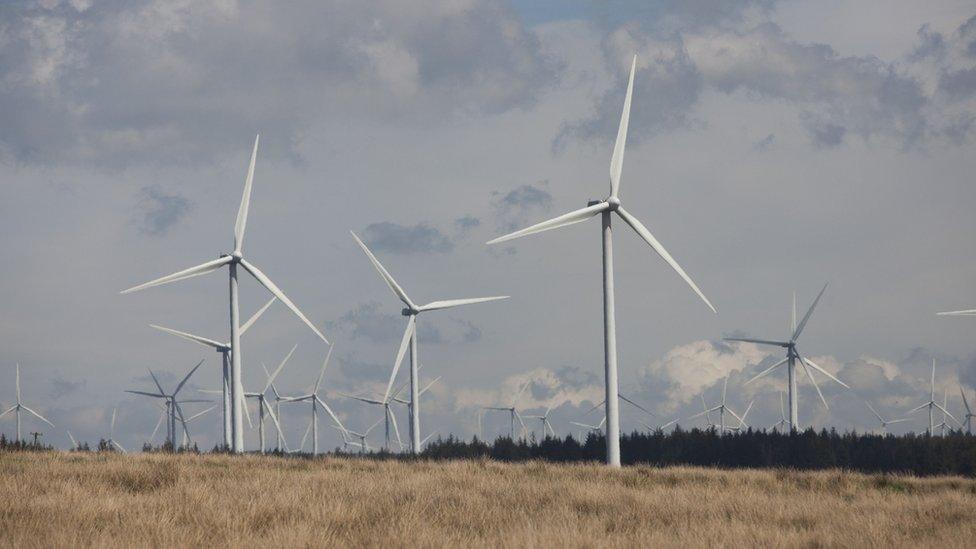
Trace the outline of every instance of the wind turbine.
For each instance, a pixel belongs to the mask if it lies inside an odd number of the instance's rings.
[[[259,414],[259,424],[258,422],[260,454],[266,453],[265,432],[264,428],[266,411],[271,418],[279,434],[279,438],[283,440],[283,435],[277,414],[267,403],[267,393],[274,380],[283,368],[294,352],[297,348],[297,343],[288,353],[275,370],[269,375],[266,368],[265,369],[267,380],[261,392],[244,393],[246,398],[254,398],[258,400]]]
[[[272,379],[269,385],[275,400],[274,407],[274,414],[277,418],[276,433],[276,452],[288,451],[287,444],[283,433],[284,427],[284,420],[280,409],[281,403],[285,398],[278,391]],[[262,362],[262,368],[266,376],[270,378],[270,374]]]
[[[224,446],[229,449],[232,445],[232,428],[231,424],[232,414],[230,400],[230,386],[231,342],[221,343],[211,339],[158,325],[150,324],[151,327],[176,336],[214,349],[221,355],[222,363],[222,387],[221,391],[223,406],[223,432]],[[273,297],[240,327],[240,336],[244,334],[277,299]]]
[[[784,402],[784,394],[783,391],[779,391],[780,403],[781,419],[770,427],[773,429],[776,430],[789,426],[789,422],[786,416]]]
[[[548,434],[555,438],[556,434],[549,419],[548,419],[553,406],[549,406],[546,410],[542,415],[534,415],[526,416],[527,418],[540,420],[543,433],[543,438],[545,438]]]
[[[888,424],[889,425],[909,421],[909,418],[904,418],[889,420],[884,419],[871,405],[870,403],[866,401],[865,404],[874,415],[880,423],[881,433],[885,435]]]
[[[730,408],[726,405],[726,399],[728,378],[728,374],[724,381],[722,392],[722,400],[720,405],[708,408],[702,394],[702,399],[705,409],[704,411],[690,417],[689,420],[704,416],[710,424],[711,422],[709,415],[712,412],[719,412],[720,423],[718,424],[720,434],[724,434],[727,430],[733,430],[726,426],[725,417],[726,412],[730,413],[734,418],[740,422],[740,426],[744,424],[744,419],[737,414]],[[751,408],[751,404],[748,406]]]
[[[418,315],[424,312],[447,309],[459,306],[505,299],[509,296],[501,296],[434,301],[423,305],[418,305],[412,301],[402,288],[357,235],[350,231],[355,240],[365,253],[375,268],[391,290],[406,306],[401,312],[408,320],[396,357],[386,391],[382,400],[388,399],[399,368],[409,345],[411,366],[410,377],[410,427],[411,453],[419,453],[421,444],[420,429],[419,382],[416,371],[419,365],[418,352],[418,340],[416,330],[416,320]]]
[[[581,222],[598,215],[602,216],[603,252],[604,337],[606,401],[606,430],[607,464],[620,467],[618,394],[614,300],[613,260],[611,219],[614,212],[658,253],[704,302],[714,313],[715,309],[697,286],[663,246],[641,222],[622,207],[618,194],[622,171],[624,152],[626,142],[637,57],[634,55],[620,123],[610,165],[610,196],[603,200],[590,202],[586,207],[492,240],[487,244],[493,244]]]
[[[184,419],[181,419],[181,423],[183,428],[182,447],[187,448],[193,443],[188,428],[188,424],[210,412],[218,406],[215,405]]]
[[[768,374],[783,364],[787,364],[789,415],[791,432],[798,431],[798,396],[797,387],[796,364],[799,363],[816,390],[826,409],[830,408],[810,370],[812,368],[844,387],[849,389],[849,386],[804,356],[799,355],[796,346],[797,340],[806,325],[827,287],[826,283],[798,325],[796,321],[796,301],[794,292],[790,332],[790,339],[786,341],[776,341],[745,338],[723,338],[727,341],[746,342],[764,345],[771,345],[786,348],[787,357],[776,363],[746,382],[748,384]]]
[[[70,430],[67,430],[67,434],[71,443],[71,450],[79,450],[82,448],[81,447],[77,442],[71,433]]]
[[[523,420],[516,407],[518,400],[528,386],[530,382],[525,382],[515,396],[510,407],[482,407],[486,410],[503,411],[508,412],[510,416],[511,434],[511,439],[514,440],[515,426],[516,418],[521,425],[523,437],[525,434],[527,429]]]
[[[108,441],[107,439],[108,446],[110,449],[113,447],[125,454],[128,451],[120,444],[114,440],[114,427],[116,422],[117,408],[118,407],[114,407],[113,410],[110,423],[110,431]]]
[[[166,393],[162,386],[150,368],[149,372],[158,390],[158,393],[154,393],[136,390],[127,390],[124,392],[155,398],[164,399],[167,410],[168,419],[167,430],[167,439],[174,451],[177,449],[177,432],[176,427],[177,415],[182,421],[184,418],[181,407],[177,401],[176,396],[195,372],[204,362],[205,362],[205,358],[196,364],[178,384],[172,393]],[[185,400],[179,402],[211,402],[208,400]]]
[[[962,424],[947,412],[948,404],[948,393],[947,389],[944,389],[944,398],[942,407],[943,413],[942,419],[940,424],[935,427],[942,429],[941,430],[941,436],[944,437],[951,431],[952,427],[948,422],[949,417],[961,428]]]
[[[607,420],[606,416],[596,425],[591,425],[579,422],[570,421],[570,423],[582,429],[579,434],[579,438],[583,441],[582,432],[593,433],[599,433],[603,427]]]
[[[647,409],[631,399],[622,394],[618,394],[619,399],[626,403],[631,404],[630,405],[652,417],[656,417],[656,414]],[[594,411],[598,408],[605,405],[605,399],[594,406],[583,415],[588,415]]]
[[[381,419],[377,421],[362,433],[357,432],[352,430],[346,430],[349,434],[359,439],[360,442],[358,443],[360,447],[362,452],[369,453],[370,449],[367,442],[367,438],[370,432],[383,421],[382,417]]]
[[[965,419],[965,423],[967,434],[972,434],[972,418],[976,417],[976,414],[973,414],[964,391],[960,384],[960,392],[966,411]]]
[[[238,291],[238,265],[250,274],[263,286],[284,304],[319,337],[328,344],[327,339],[281,290],[278,286],[257,267],[245,259],[242,250],[251,194],[259,137],[258,135],[255,140],[245,181],[244,190],[234,229],[234,248],[232,254],[222,254],[219,258],[154,280],[122,291],[123,294],[206,274],[217,270],[224,266],[228,266],[230,293],[231,370],[230,374],[232,394],[231,402],[232,420],[232,451],[241,454],[244,450],[244,440],[242,406],[243,402],[242,357],[240,338]]]
[[[16,404],[2,413],[0,413],[0,418],[11,412],[15,412],[16,424],[16,442],[22,442],[21,427],[21,410],[26,411],[54,428],[54,424],[33,410],[22,403],[21,394],[19,368],[19,364],[16,364],[15,380],[16,400]]]
[[[309,428],[312,432],[313,446],[313,455],[318,455],[318,437],[317,422],[318,410],[320,406],[326,411],[340,429],[344,431],[346,430],[342,423],[330,407],[318,395],[319,388],[335,345],[330,346],[330,347],[311,393],[299,396],[282,398],[282,402],[310,402],[311,420]],[[305,438],[310,430],[306,429],[306,434],[302,441],[301,448],[304,448],[305,442]]]
[[[728,430],[738,432],[740,432],[744,429],[750,428],[749,427],[745,420],[754,404],[754,400],[752,400],[747,407],[743,413],[741,418],[739,418],[739,424],[734,427],[729,427]]]
[[[384,449],[389,450],[391,441],[390,434],[390,429],[391,423],[400,450],[402,451],[403,445],[394,413],[391,408],[393,402],[402,390],[407,386],[405,382],[389,397],[384,400],[373,399],[366,397],[340,393],[342,396],[363,402],[370,405],[377,405],[383,407],[385,427]]]
[[[928,417],[929,421],[927,431],[928,436],[932,436],[935,427],[933,411],[937,408],[957,422],[959,421],[947,411],[943,405],[941,405],[934,401],[934,395],[935,385],[934,381],[935,377],[935,359],[933,359],[932,363],[930,393],[930,400],[927,402],[907,412],[911,414],[928,407]]]

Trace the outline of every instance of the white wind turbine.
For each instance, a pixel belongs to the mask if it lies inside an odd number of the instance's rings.
[[[521,425],[522,431],[522,435],[524,438],[527,428],[521,416],[517,410],[517,404],[518,400],[525,390],[529,385],[529,382],[525,382],[522,386],[513,399],[511,407],[483,407],[484,410],[503,411],[507,412],[510,416],[511,435],[511,439],[515,440],[515,423],[517,419]]]
[[[727,412],[740,422],[740,426],[744,424],[744,415],[742,418],[726,405],[726,399],[728,378],[727,374],[723,384],[721,404],[710,408],[706,405],[702,394],[702,399],[705,410],[688,418],[689,420],[704,416],[709,423],[711,423],[709,413],[718,411],[720,420],[719,426],[719,433],[723,434],[728,430],[732,430],[732,428],[726,426],[725,413]],[[748,405],[751,409],[752,404]]]
[[[599,424],[591,425],[580,422],[570,421],[569,423],[576,426],[581,428],[581,431],[579,432],[579,436],[581,443],[583,440],[583,433],[599,433],[602,429],[607,419],[605,415]]]
[[[188,427],[188,424],[198,419],[216,408],[217,404],[181,420],[181,423],[183,428],[182,443],[182,447],[187,448],[193,443]]]
[[[815,364],[808,358],[799,354],[796,345],[798,339],[825,291],[828,285],[825,285],[805,315],[797,326],[796,319],[796,301],[794,292],[789,341],[775,341],[745,338],[723,338],[727,341],[746,342],[764,345],[772,345],[781,347],[786,349],[787,357],[776,363],[746,382],[748,384],[766,375],[782,365],[787,364],[789,416],[791,433],[798,430],[798,396],[797,387],[796,364],[799,363],[816,390],[825,408],[830,408],[810,370],[812,368],[846,388],[850,387],[827,371]]]
[[[964,418],[967,434],[972,434],[972,420],[976,415],[972,411],[968,402],[968,400],[961,386],[959,388],[966,411],[965,420]]]
[[[113,410],[110,423],[110,430],[109,437],[107,441],[108,445],[110,449],[113,447],[117,449],[123,453],[127,453],[127,450],[120,444],[114,440],[114,429],[116,421],[117,407],[114,407]]]
[[[258,425],[259,433],[259,441],[260,453],[266,453],[265,431],[264,427],[265,423],[265,416],[266,412],[270,417],[278,433],[279,441],[284,439],[281,426],[279,422],[278,416],[272,408],[267,404],[267,393],[275,379],[297,348],[297,343],[287,354],[276,369],[270,374],[264,368],[267,380],[261,392],[255,392],[245,393],[245,398],[254,398],[258,400],[259,414],[259,421]]]
[[[229,449],[232,445],[232,428],[231,424],[232,414],[230,400],[230,388],[231,342],[224,343],[185,332],[157,325],[151,323],[151,327],[176,336],[214,349],[221,355],[222,363],[222,387],[221,391],[223,406],[223,434],[224,446]],[[247,331],[278,298],[273,297],[240,327],[240,335],[244,335]]]
[[[948,393],[947,389],[944,389],[944,398],[942,407],[943,413],[941,423],[935,427],[940,428],[942,437],[944,437],[951,431],[952,427],[948,422],[949,417],[961,428],[962,424],[947,412],[948,404]]]
[[[776,430],[783,430],[783,428],[789,426],[789,422],[786,416],[784,402],[784,395],[783,391],[779,391],[781,416],[780,420],[771,426],[771,429]]]
[[[933,413],[935,408],[941,410],[942,412],[958,422],[943,406],[934,401],[935,381],[935,359],[933,359],[932,363],[930,393],[930,397],[929,401],[907,412],[911,414],[926,408],[928,409],[928,421],[927,435],[932,436],[935,426]]]
[[[581,222],[598,215],[602,215],[603,253],[603,269],[606,413],[607,417],[606,428],[607,463],[612,466],[620,467],[618,394],[614,300],[613,260],[611,219],[614,212],[658,253],[704,302],[714,313],[715,309],[697,286],[663,246],[642,223],[623,208],[618,195],[627,135],[637,56],[634,55],[622,115],[610,164],[610,196],[604,200],[591,202],[586,207],[492,240],[487,244],[493,244]]]
[[[746,408],[741,417],[737,426],[728,428],[729,431],[740,432],[744,429],[748,429],[749,425],[745,421],[754,404],[754,400],[752,400]]]
[[[370,449],[368,445],[367,438],[370,432],[383,421],[382,417],[381,419],[377,421],[362,433],[357,432],[352,430],[346,430],[348,434],[359,439],[358,445],[360,446],[362,452],[369,453]]]
[[[244,258],[242,249],[247,219],[259,138],[255,139],[245,182],[244,190],[234,229],[234,248],[232,254],[222,254],[219,258],[154,280],[120,292],[124,294],[213,272],[224,266],[228,267],[230,291],[231,373],[232,446],[232,452],[240,453],[244,452],[243,405],[242,355],[240,343],[240,334],[238,292],[238,265],[250,273],[256,280],[284,304],[315,333],[324,341],[328,343],[325,337],[314,325],[278,287],[278,286],[257,267]]]
[[[403,384],[395,391],[384,400],[380,400],[343,393],[340,395],[371,405],[382,406],[384,411],[384,449],[389,450],[391,441],[391,433],[390,429],[391,425],[399,448],[402,452],[403,445],[395,415],[392,409],[392,404],[395,402],[407,405],[409,406],[409,402],[399,398],[399,394],[406,388],[408,382]],[[419,392],[421,396],[441,377],[437,377]]]
[[[302,440],[301,448],[304,448],[306,439],[310,429],[312,433],[313,449],[313,455],[318,455],[318,438],[317,419],[320,407],[325,410],[342,431],[346,430],[342,423],[326,402],[319,397],[318,393],[320,386],[334,347],[334,345],[330,347],[311,393],[299,396],[282,398],[281,402],[291,403],[306,402],[310,402],[311,420],[305,435]]]
[[[904,418],[889,420],[884,419],[871,405],[869,402],[865,402],[866,405],[873,414],[877,419],[880,425],[880,429],[882,434],[887,433],[887,426],[890,425],[904,422],[909,421],[909,418]]]
[[[549,416],[552,410],[551,404],[542,415],[530,415],[525,417],[540,421],[544,439],[547,435],[551,435],[554,439],[556,435],[555,431],[549,419]]]
[[[82,448],[81,447],[77,442],[70,431],[71,430],[66,430],[68,436],[71,443],[71,450],[79,450]]]
[[[280,407],[282,402],[286,397],[282,396],[277,389],[273,381],[271,381],[270,386],[275,401],[274,406],[274,414],[277,418],[276,433],[276,452],[288,451],[287,444],[283,433],[284,427],[284,419],[281,413]],[[266,376],[270,378],[270,373],[262,362],[262,368]]]
[[[26,406],[22,403],[19,370],[19,364],[16,364],[15,379],[16,404],[2,413],[0,413],[0,418],[11,412],[15,412],[16,424],[16,442],[22,442],[21,425],[21,410],[26,411],[52,427],[55,425],[37,412]]]
[[[419,365],[418,352],[418,341],[416,329],[416,319],[420,313],[504,299],[509,296],[500,296],[434,301],[421,306],[412,301],[402,288],[357,235],[350,231],[355,240],[365,253],[382,278],[391,290],[406,306],[401,312],[408,320],[396,357],[386,391],[382,400],[387,400],[408,346],[410,350],[411,369],[410,374],[410,429],[411,453],[419,453],[421,445],[420,429],[419,380],[416,372]]]
[[[172,393],[167,393],[162,386],[150,368],[149,372],[158,390],[157,393],[135,390],[126,390],[125,392],[164,400],[167,410],[168,421],[167,426],[167,441],[170,443],[173,450],[177,450],[177,415],[183,421],[185,418],[176,396],[195,372],[205,361],[205,358],[194,366],[177,385]],[[211,402],[207,400],[185,400],[179,402]]]
[[[652,417],[658,417],[654,413],[649,410],[623,394],[618,394],[618,396],[621,400],[637,409],[642,412]],[[605,399],[597,404],[587,411],[584,415],[588,415],[594,411],[598,408],[605,405]],[[640,422],[645,424],[646,426],[647,424],[643,422]]]

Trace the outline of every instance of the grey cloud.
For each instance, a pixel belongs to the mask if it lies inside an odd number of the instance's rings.
[[[940,33],[932,30],[928,24],[923,24],[917,32],[918,38],[918,43],[909,57],[910,60],[917,61],[929,58],[934,58],[939,59],[943,58],[946,52],[946,44],[944,36]]]
[[[375,252],[387,252],[401,254],[447,253],[453,250],[454,244],[452,240],[437,229],[424,223],[419,223],[412,226],[406,226],[390,222],[381,222],[368,225],[362,232],[363,241]]]
[[[530,215],[550,210],[552,202],[552,196],[545,187],[549,186],[547,180],[536,185],[526,184],[506,192],[496,191],[492,193],[493,198],[492,202],[497,226],[501,231],[510,231],[520,228],[528,222]]]
[[[482,337],[482,330],[472,322],[464,319],[453,318],[454,322],[456,322],[462,330],[460,340],[465,343],[473,343],[479,341]]]
[[[760,152],[764,151],[770,148],[773,144],[775,140],[775,136],[772,132],[765,137],[753,144],[753,149]]]
[[[192,205],[188,199],[178,194],[169,194],[157,186],[143,187],[139,193],[138,206],[139,215],[138,224],[140,231],[151,236],[163,236],[192,210]]]
[[[480,226],[481,222],[479,218],[469,215],[468,215],[455,219],[454,224],[458,231],[462,233],[472,230]]]
[[[337,362],[340,370],[345,378],[351,380],[360,380],[364,379],[379,380],[388,375],[390,364],[384,363],[375,363],[364,361],[358,358],[353,354],[350,353],[337,358]]]
[[[939,80],[939,89],[947,94],[954,99],[965,99],[971,97],[976,91],[976,68],[972,68],[943,73]]]
[[[265,154],[297,158],[297,146],[312,121],[327,108],[344,109],[368,106],[376,116],[432,121],[467,113],[494,113],[532,105],[541,90],[556,82],[559,66],[542,54],[538,39],[505,4],[484,0],[473,0],[462,5],[436,0],[407,4],[390,0],[375,2],[323,2],[308,0],[296,3],[142,0],[131,2],[104,2],[84,11],[64,3],[48,9],[26,2],[0,3],[0,81],[0,122],[4,127],[0,148],[6,156],[27,163],[90,163],[111,167],[142,162],[200,162],[240,149],[238,140],[260,131],[270,136]]]
[[[819,148],[827,148],[839,146],[842,143],[847,130],[844,126],[823,121],[817,119],[813,116],[804,117],[804,125],[814,145]]]
[[[60,378],[50,380],[51,388],[49,393],[51,397],[56,399],[73,394],[84,388],[86,385],[86,380],[76,381],[72,381]]]
[[[327,327],[332,330],[339,330],[349,334],[352,339],[363,338],[375,343],[400,342],[406,325],[403,315],[382,312],[394,309],[372,301],[359,305],[356,309],[346,312],[336,321],[327,323]],[[418,337],[428,344],[439,344],[445,341],[439,329],[430,322],[423,322],[418,324]]]

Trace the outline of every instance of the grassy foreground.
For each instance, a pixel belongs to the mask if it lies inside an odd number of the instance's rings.
[[[0,452],[0,546],[153,545],[215,545],[472,546],[544,547],[563,546],[782,546],[787,545],[972,547],[976,534],[976,480],[954,477],[917,478],[846,473],[632,467],[612,472],[598,465],[504,464],[487,461],[407,462],[328,458],[314,460],[208,455],[121,455]]]

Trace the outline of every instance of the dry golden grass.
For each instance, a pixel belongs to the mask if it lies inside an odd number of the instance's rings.
[[[615,472],[596,465],[508,464],[474,461],[404,463],[332,458],[316,460],[224,456],[116,455],[45,453],[0,453],[0,543],[5,546],[214,546],[218,545],[467,546],[549,547],[568,546],[926,546],[972,547],[976,536],[976,480],[953,477],[923,479],[833,472],[729,471],[683,468],[629,467]]]

